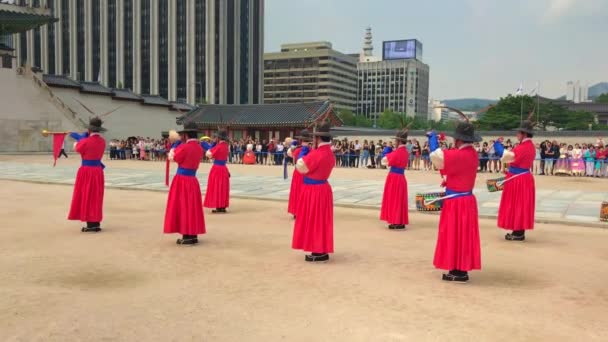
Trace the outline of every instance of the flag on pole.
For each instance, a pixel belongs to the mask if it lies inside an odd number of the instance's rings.
[[[56,165],[56,163],[64,143],[64,138],[65,140],[66,133],[53,133],[53,146],[54,168]]]
[[[523,86],[523,82],[521,82],[519,87],[517,89],[515,94],[518,95],[522,95],[524,90]]]

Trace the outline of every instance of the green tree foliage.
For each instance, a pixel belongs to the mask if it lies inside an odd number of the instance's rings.
[[[537,103],[535,98],[528,96],[509,96],[501,99],[495,106],[488,110],[486,114],[481,117],[477,124],[480,130],[509,130],[518,127],[520,122],[522,106],[523,103],[523,119],[526,120],[530,112],[534,111],[533,120],[539,128],[544,129],[548,127],[554,127],[558,129],[573,130],[589,130],[589,124],[594,124],[594,114],[586,112],[577,112],[571,111],[560,105],[550,102],[541,102],[539,108],[537,108]]]
[[[598,96],[595,101],[597,103],[608,103],[608,93],[605,93]]]

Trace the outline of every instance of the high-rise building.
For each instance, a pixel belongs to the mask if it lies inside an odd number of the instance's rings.
[[[429,66],[422,62],[422,44],[416,40],[408,40],[383,42],[383,60],[375,60],[368,55],[371,42],[371,31],[367,29],[362,55],[357,66],[357,114],[372,119],[376,118],[386,110],[404,113],[409,117],[418,117],[426,120],[428,118]]]
[[[313,43],[290,44],[281,45],[281,52],[268,53],[264,54],[264,103],[294,103],[329,100],[337,107],[354,111],[356,102],[357,72],[357,58],[334,50],[330,42],[311,42]]]
[[[588,85],[581,85],[581,81],[572,82],[574,81],[568,81],[567,84],[566,100],[576,103],[589,102],[588,97]]]
[[[13,44],[16,51],[17,63],[30,65],[41,68],[44,73],[68,76],[77,81],[99,81],[102,85],[112,88],[127,88],[138,94],[159,95],[171,101],[182,101],[193,103],[204,101],[217,104],[262,103],[264,14],[264,0],[22,0],[26,5],[48,7],[59,21],[28,32],[14,35]]]

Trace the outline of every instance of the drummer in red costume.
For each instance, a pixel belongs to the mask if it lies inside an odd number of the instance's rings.
[[[98,134],[106,130],[101,127],[103,123],[100,118],[96,117],[90,120],[87,133],[79,134],[74,132],[69,135],[76,140],[75,147],[75,151],[81,155],[82,163],[77,173],[68,219],[86,222],[86,227],[81,228],[81,232],[97,232],[101,231],[100,224],[103,218],[104,178],[103,165],[101,161],[105,151],[106,144],[104,138]]]
[[[312,135],[317,148],[311,151],[305,156],[296,162],[296,168],[303,176],[303,183],[296,212],[292,244],[292,248],[312,253],[304,257],[306,262],[321,262],[329,260],[329,253],[334,253],[333,238],[333,192],[328,180],[335,165],[335,157],[331,149],[330,123],[322,123]]]
[[[230,175],[226,165],[229,153],[229,147],[226,141],[229,139],[225,130],[219,130],[216,136],[216,145],[206,152],[206,157],[213,159],[213,165],[209,173],[206,194],[205,193],[204,207],[209,208],[213,208],[212,213],[226,213],[226,209],[229,205],[230,179]]]
[[[506,175],[498,213],[498,227],[503,229],[512,230],[512,233],[505,234],[505,239],[511,241],[525,241],[525,231],[534,229],[535,205],[535,182],[531,170],[536,154],[535,146],[532,140],[534,129],[534,125],[532,120],[533,111],[529,118],[521,123],[521,127],[517,128],[517,138],[521,143],[511,151],[505,151],[502,155],[501,162],[510,164]]]
[[[196,177],[196,173],[199,167],[203,154],[203,149],[200,145],[197,139],[197,126],[193,123],[186,123],[183,130],[178,132],[182,141],[174,142],[173,146],[169,153],[169,159],[177,162],[179,166],[176,174],[172,181],[168,197],[164,222],[164,233],[167,234],[177,233],[182,234],[182,237],[175,242],[180,245],[193,245],[198,243],[198,235],[206,233],[205,223],[202,204],[202,198],[199,181]]]
[[[443,151],[439,148],[436,134],[432,132],[430,138],[430,146],[433,151],[430,156],[434,166],[438,168],[446,178],[444,182],[446,189],[446,195],[443,199],[443,203],[439,223],[439,230],[434,259],[434,267],[450,271],[441,278],[446,281],[466,282],[470,279],[467,271],[481,269],[481,257],[479,231],[477,201],[472,192],[475,182],[478,165],[478,155],[472,143],[481,141],[481,137],[475,133],[474,126],[467,121],[465,122],[460,122],[452,136],[455,141],[456,149]]]
[[[408,128],[396,133],[395,142],[395,149],[382,158],[381,165],[389,167],[389,172],[386,179],[383,196],[380,216],[380,220],[386,221],[389,225],[389,229],[401,230],[405,229],[407,224],[409,224],[408,211],[408,190],[406,178],[404,174],[409,161],[409,154],[406,148],[406,144],[408,135]]]
[[[296,212],[303,181],[303,175],[296,169],[293,173],[289,196],[288,209],[288,213],[292,214],[296,219]],[[289,149],[287,153],[293,160],[295,165],[299,159],[307,155],[310,150],[309,145],[311,138],[309,131],[305,129],[300,132],[300,135],[295,137],[300,144],[294,149]]]

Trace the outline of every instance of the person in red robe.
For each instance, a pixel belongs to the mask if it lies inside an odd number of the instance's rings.
[[[95,117],[90,120],[87,133],[81,134],[73,132],[69,135],[76,140],[74,150],[81,155],[82,161],[81,166],[77,172],[68,220],[78,220],[82,222],[86,222],[86,227],[81,228],[81,232],[101,232],[101,222],[103,218],[103,203],[105,182],[103,168],[105,167],[101,161],[105,151],[106,143],[103,137],[100,136],[100,132],[106,131],[102,126],[103,122],[100,118]]]
[[[313,135],[316,148],[296,162],[296,168],[303,176],[303,182],[296,211],[292,244],[293,249],[303,250],[312,254],[304,256],[306,262],[321,262],[329,260],[329,253],[334,253],[333,234],[333,192],[328,180],[335,165],[335,157],[331,148],[330,123],[322,123]]]
[[[294,169],[290,189],[288,205],[288,213],[292,214],[296,218],[297,205],[298,203],[303,182],[303,175],[296,169]],[[295,137],[300,144],[294,149],[289,149],[287,153],[293,160],[295,165],[299,159],[307,155],[310,150],[309,145],[311,138],[309,131],[305,129],[300,132],[300,135]]]
[[[219,130],[216,136],[216,145],[211,148],[206,152],[206,156],[213,160],[213,165],[209,173],[206,194],[205,193],[204,207],[209,208],[213,208],[212,213],[226,213],[226,208],[229,208],[230,175],[226,165],[229,153],[229,147],[227,143],[228,138],[227,131]]]
[[[180,245],[194,245],[198,243],[198,235],[206,233],[206,229],[203,211],[202,198],[199,181],[196,176],[203,154],[203,149],[197,139],[197,129],[195,123],[186,123],[183,130],[179,132],[182,143],[175,142],[169,153],[169,159],[176,162],[178,166],[177,172],[172,181],[168,196],[164,222],[164,234],[180,233],[182,237],[175,242]]]
[[[389,225],[389,229],[401,230],[405,229],[407,224],[409,224],[408,209],[408,191],[407,180],[404,174],[409,160],[409,154],[406,148],[406,144],[408,135],[408,128],[397,133],[395,140],[395,144],[396,148],[391,152],[387,153],[381,160],[381,164],[390,168],[385,183],[380,216],[380,220],[386,221]]]
[[[469,278],[468,271],[481,269],[481,254],[477,202],[472,192],[477,174],[478,163],[478,155],[472,143],[481,141],[481,137],[475,133],[473,125],[467,121],[458,123],[455,131],[452,135],[455,141],[455,149],[442,151],[438,146],[436,134],[432,132],[430,145],[433,151],[430,156],[433,163],[441,172],[445,179],[442,185],[446,187],[446,193],[440,215],[438,235],[434,258],[434,267],[450,271],[446,274],[441,278],[445,281],[468,282]]]
[[[534,229],[535,211],[535,183],[533,174],[530,171],[536,157],[536,151],[535,146],[532,140],[534,125],[530,118],[522,122],[521,127],[517,128],[517,138],[521,143],[511,151],[504,151],[501,160],[504,164],[509,164],[508,170],[505,179],[498,214],[497,224],[499,228],[513,231],[505,235],[505,239],[509,241],[525,241],[525,231]]]

